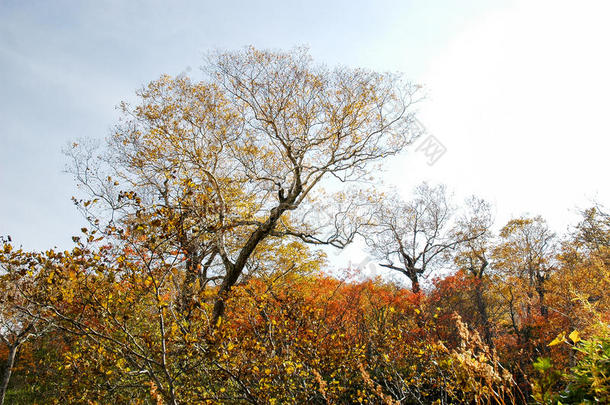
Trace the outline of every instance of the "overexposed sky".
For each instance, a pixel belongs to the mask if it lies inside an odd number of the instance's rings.
[[[610,2],[525,1],[486,14],[449,41],[446,47],[437,55],[422,79],[429,87],[430,98],[423,109],[421,119],[446,147],[447,152],[430,171],[430,176],[457,188],[460,192],[469,191],[485,196],[496,203],[499,219],[529,211],[534,214],[542,214],[561,229],[569,219],[566,213],[576,205],[587,205],[592,197],[608,204],[610,200],[610,188],[606,178],[610,171],[607,155],[610,144],[609,98],[610,94],[610,54],[607,50],[610,37]],[[415,169],[405,160],[404,167]]]
[[[70,246],[70,236],[77,233],[82,221],[69,198],[76,192],[70,176],[60,173],[65,163],[60,149],[70,140],[82,137],[103,138],[117,117],[113,106],[133,96],[134,90],[163,73],[178,74],[190,68],[195,77],[203,53],[214,48],[234,48],[250,45],[262,48],[285,48],[305,44],[318,62],[403,72],[410,79],[425,86],[429,98],[419,106],[421,123],[446,147],[446,153],[432,166],[413,148],[392,165],[386,181],[397,184],[405,192],[423,180],[445,182],[458,198],[475,193],[495,203],[498,223],[525,212],[543,215],[560,232],[572,221],[575,206],[586,207],[592,199],[610,204],[608,176],[610,68],[610,1],[503,1],[487,0],[435,1],[239,2],[83,1],[27,2],[0,0],[0,234],[10,234],[16,243],[32,249]],[[362,258],[355,248],[340,256],[355,263]]]

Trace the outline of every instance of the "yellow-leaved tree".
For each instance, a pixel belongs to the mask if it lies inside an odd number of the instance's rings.
[[[198,82],[182,77],[163,76],[138,92],[138,105],[121,104],[123,118],[100,153],[79,146],[68,152],[73,158],[72,170],[80,184],[103,209],[110,210],[111,227],[118,223],[127,224],[142,238],[153,239],[166,252],[179,252],[185,256],[185,291],[199,275],[204,286],[211,279],[220,285],[213,315],[216,321],[223,315],[226,296],[243,274],[249,261],[266,238],[293,237],[306,242],[342,246],[354,236],[354,227],[342,227],[345,221],[337,220],[326,231],[308,214],[324,181],[331,178],[342,181],[356,180],[370,173],[370,163],[400,152],[418,134],[411,130],[414,117],[411,109],[417,87],[403,82],[396,75],[378,73],[362,69],[328,68],[314,64],[306,50],[299,48],[289,52],[272,52],[248,48],[238,52],[220,52],[210,55],[203,69],[206,78]],[[350,203],[343,197],[336,212],[342,217],[350,213],[344,207]]]
[[[306,49],[278,52],[248,48],[240,51],[212,53],[206,60],[203,80],[164,76],[138,91],[136,104],[121,103],[122,117],[103,146],[77,141],[68,151],[70,169],[87,198],[75,201],[90,222],[75,251],[47,260],[42,275],[61,281],[63,291],[77,294],[72,307],[51,289],[40,301],[74,334],[88,337],[80,343],[80,362],[99,358],[96,364],[105,377],[98,381],[109,389],[149,381],[154,393],[173,405],[190,395],[201,400],[203,392],[186,392],[219,371],[213,348],[221,348],[215,328],[222,324],[231,290],[252,275],[303,273],[318,269],[323,257],[308,250],[307,244],[343,247],[358,233],[358,214],[367,201],[361,193],[341,190],[329,198],[324,193],[325,182],[341,184],[371,176],[372,164],[402,151],[417,135],[412,108],[418,88],[391,74],[382,74],[362,69],[330,68],[314,64]],[[201,382],[197,384],[187,382],[194,376]]]

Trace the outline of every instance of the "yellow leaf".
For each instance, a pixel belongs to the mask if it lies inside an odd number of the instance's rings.
[[[569,337],[574,343],[578,343],[581,339],[579,334],[577,330],[575,330],[571,333],[570,333]]]
[[[559,335],[556,338],[548,344],[548,346],[553,346],[561,343],[565,341],[565,334],[563,333]]]

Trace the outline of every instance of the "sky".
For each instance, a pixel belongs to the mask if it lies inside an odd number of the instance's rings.
[[[84,221],[69,199],[77,193],[72,177],[63,172],[66,161],[60,150],[76,138],[105,138],[118,117],[115,107],[122,100],[133,100],[135,90],[163,74],[196,74],[205,53],[214,49],[233,49],[249,46],[286,49],[305,44],[317,62],[403,73],[406,78],[423,86],[428,97],[418,106],[420,122],[445,152],[432,166],[418,144],[390,164],[386,180],[406,193],[423,180],[446,183],[458,200],[473,193],[493,202],[498,225],[520,214],[543,215],[559,233],[577,219],[577,208],[586,208],[594,201],[610,204],[609,169],[610,124],[608,117],[610,86],[610,23],[610,1],[483,0],[439,1],[207,1],[22,1],[0,0],[0,235],[11,235],[15,244],[31,249],[67,248]],[[357,245],[340,255],[339,260],[359,263],[366,256]]]

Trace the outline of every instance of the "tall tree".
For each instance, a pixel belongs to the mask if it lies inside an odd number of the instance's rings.
[[[106,209],[111,208],[111,223],[123,223],[169,252],[176,250],[185,255],[185,290],[198,276],[205,280],[212,278],[220,285],[213,316],[216,321],[223,315],[227,295],[243,274],[247,264],[262,242],[268,238],[294,237],[306,242],[343,246],[354,234],[346,235],[334,229],[327,235],[311,232],[316,228],[300,208],[311,203],[323,182],[329,178],[345,181],[356,180],[369,173],[370,163],[399,152],[413,140],[413,114],[410,110],[417,88],[401,81],[398,76],[364,70],[315,66],[305,48],[281,53],[250,48],[236,52],[220,52],[210,55],[204,67],[205,79],[199,82],[165,76],[138,92],[139,105],[122,104],[123,118],[108,141],[104,154],[76,146],[70,153],[73,158],[72,170],[80,184]]]

